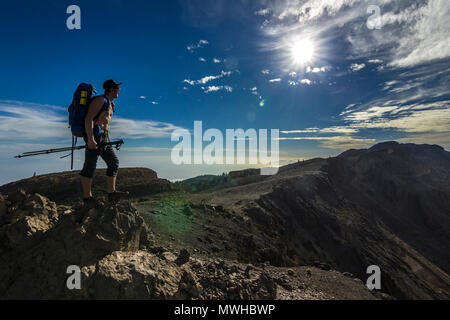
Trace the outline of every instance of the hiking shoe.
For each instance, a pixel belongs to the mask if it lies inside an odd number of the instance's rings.
[[[114,192],[110,193],[108,193],[108,201],[111,202],[116,202],[123,199],[129,199],[129,192],[127,191],[119,191],[115,190]]]
[[[97,208],[97,209],[101,208],[104,204],[96,199],[92,197],[88,197],[90,198],[83,198],[83,207],[88,208]]]

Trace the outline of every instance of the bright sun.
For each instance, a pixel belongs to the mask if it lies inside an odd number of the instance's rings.
[[[302,64],[308,62],[313,58],[314,52],[314,45],[312,41],[308,39],[304,39],[297,41],[292,45],[291,52],[292,57],[295,63],[300,64]]]

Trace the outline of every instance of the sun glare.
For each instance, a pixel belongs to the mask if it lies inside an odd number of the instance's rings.
[[[292,45],[291,52],[292,57],[295,63],[300,64],[302,64],[308,62],[313,58],[314,52],[314,45],[312,41],[308,39],[304,39],[297,41]]]

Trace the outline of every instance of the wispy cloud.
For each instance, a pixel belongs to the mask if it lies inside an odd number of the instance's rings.
[[[195,85],[196,83],[194,80],[184,79],[183,82],[188,83],[190,85]]]
[[[324,72],[330,70],[330,68],[329,66],[315,67],[311,67],[309,65],[306,69],[306,72],[309,73],[313,73]]]
[[[195,80],[185,79],[182,81],[191,85],[201,84],[205,84],[210,81],[222,78],[226,76],[229,76],[234,72],[230,71],[224,71],[222,70],[220,74],[216,75],[208,76],[206,76],[198,80]]]
[[[320,145],[329,148],[338,149],[345,145],[347,147],[354,147],[359,144],[362,146],[366,143],[370,144],[376,141],[376,139],[364,137],[364,133],[368,130],[381,130],[387,132],[396,132],[399,136],[398,141],[407,142],[440,144],[445,147],[450,147],[450,99],[441,101],[424,103],[414,103],[403,105],[388,105],[376,106],[369,104],[360,105],[352,104],[347,106],[345,110],[340,113],[341,119],[346,125],[321,128],[309,128],[294,130],[284,130],[280,133],[287,134],[307,133],[313,136],[301,137],[284,137],[283,140],[311,140],[326,141]],[[331,139],[325,135],[338,133],[342,138],[335,138]]]
[[[196,49],[203,47],[209,44],[210,43],[206,40],[198,40],[200,41],[196,44],[193,44],[189,45],[186,47],[188,51],[192,52]]]
[[[343,126],[332,126],[334,127],[322,128],[317,128],[317,127],[298,130],[283,130],[279,132],[286,134],[299,133],[345,133],[345,134],[358,132],[358,130],[354,128]]]
[[[450,136],[450,100],[418,104],[383,106],[373,106],[368,108],[362,107],[341,114],[343,118],[351,127],[361,129],[373,128],[390,129],[394,129],[401,132],[410,133],[448,133]]]
[[[352,72],[356,72],[364,68],[365,66],[365,64],[364,63],[358,64],[359,63],[354,63],[352,64],[351,64],[349,68]]]
[[[279,78],[273,78],[275,79],[271,79],[268,81],[272,83],[279,82],[283,79]]]
[[[253,13],[256,15],[261,16],[265,16],[269,14],[270,12],[271,11],[267,8],[263,8],[263,9],[258,10]]]
[[[207,93],[213,92],[221,90],[225,90],[227,92],[232,92],[232,87],[227,85],[223,85],[225,86],[213,86],[201,87],[204,92]]]
[[[311,85],[312,83],[312,81],[308,79],[304,78],[306,79],[302,79],[298,82],[300,83],[308,85]]]
[[[366,147],[375,143],[377,139],[369,138],[360,138],[344,135],[339,135],[337,136],[326,136],[322,137],[312,136],[282,137],[279,138],[279,140],[306,140],[319,141],[321,146],[330,149],[335,149],[342,150],[352,148],[359,148]]]
[[[68,124],[67,108],[40,104],[17,101],[8,101],[2,100],[0,103],[0,140],[9,141],[28,141],[63,142],[70,140],[71,134]],[[169,137],[173,130],[181,128],[170,123],[147,120],[139,120],[123,118],[114,116],[110,129],[113,136],[133,139],[144,138],[150,138]]]
[[[65,108],[55,106],[43,105],[32,103],[17,101],[0,101],[0,140],[40,140],[47,139],[53,141],[59,140],[63,137],[67,137],[71,136],[67,121],[67,116],[60,114]]]

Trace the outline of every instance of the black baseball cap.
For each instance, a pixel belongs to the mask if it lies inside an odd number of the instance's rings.
[[[115,81],[111,79],[112,80],[106,80],[103,84],[103,89],[106,91],[112,88],[119,88],[122,83],[120,82],[121,83],[116,83]]]

